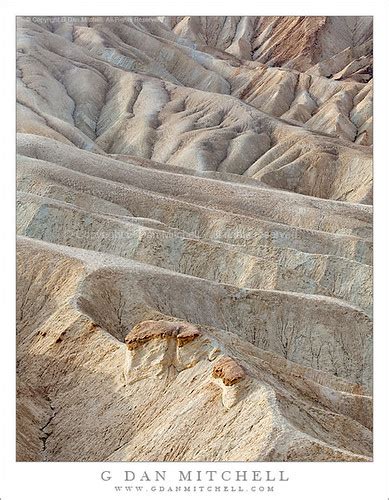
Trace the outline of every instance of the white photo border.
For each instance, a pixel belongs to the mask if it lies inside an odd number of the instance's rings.
[[[122,477],[125,470],[138,472],[160,470],[177,479],[168,484],[179,485],[177,470],[243,470],[284,470],[290,481],[276,484],[273,492],[244,493],[240,492],[198,492],[199,498],[220,499],[223,494],[233,498],[263,498],[289,500],[367,500],[387,500],[389,496],[388,426],[389,420],[388,386],[389,374],[389,356],[387,330],[388,246],[388,163],[386,157],[389,136],[388,125],[389,21],[388,8],[383,1],[373,0],[367,3],[343,2],[328,0],[324,3],[306,0],[259,2],[249,1],[239,2],[228,0],[219,5],[201,0],[189,4],[176,1],[157,2],[144,0],[138,3],[121,1],[113,3],[68,0],[63,4],[40,0],[30,3],[26,0],[1,4],[2,69],[2,106],[1,135],[2,139],[1,186],[2,243],[1,250],[3,277],[1,281],[2,335],[0,375],[2,406],[0,414],[0,500],[53,500],[78,500],[89,498],[96,500],[131,498],[142,500],[148,498],[183,498],[183,492],[136,492],[126,493],[114,491],[113,481],[102,481],[101,473],[108,470],[113,477]],[[15,455],[15,185],[15,15],[51,16],[178,15],[374,15],[374,263],[374,459],[372,463],[192,463],[84,463],[51,463],[16,462]]]

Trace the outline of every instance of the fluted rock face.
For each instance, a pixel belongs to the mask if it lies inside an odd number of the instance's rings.
[[[270,66],[290,68],[316,75],[324,76],[339,80],[369,81],[372,74],[372,17],[339,16],[327,17],[320,16],[254,17],[196,17],[195,16],[161,18],[163,22],[176,34],[192,41],[197,46],[203,46],[205,51],[215,48],[244,60],[260,62]]]
[[[372,455],[372,19],[366,17],[186,17],[78,19],[63,24],[50,19],[19,18],[17,33],[18,186],[17,401],[17,459],[31,461],[171,461],[367,461]]]

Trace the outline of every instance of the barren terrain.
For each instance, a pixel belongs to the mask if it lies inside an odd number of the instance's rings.
[[[65,23],[48,18],[18,18],[17,39],[17,252],[17,460],[31,461],[370,461],[372,450],[372,17],[193,17],[78,19]]]

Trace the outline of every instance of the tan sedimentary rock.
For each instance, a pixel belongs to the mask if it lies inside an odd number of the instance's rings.
[[[125,338],[125,344],[129,350],[133,350],[151,340],[160,338],[161,339],[175,339],[179,348],[200,335],[199,330],[192,325],[182,322],[172,322],[159,320],[161,321],[146,321],[139,324],[134,327]]]
[[[17,344],[17,459],[29,461],[213,461],[369,461],[372,455],[372,22],[370,17],[186,17],[126,18],[117,23],[93,19],[62,23],[18,18],[17,223],[18,241]]]
[[[245,375],[243,369],[232,359],[228,357],[223,357],[214,365],[212,373],[213,377],[222,379],[223,384],[227,386],[231,386],[237,383],[243,379]]]

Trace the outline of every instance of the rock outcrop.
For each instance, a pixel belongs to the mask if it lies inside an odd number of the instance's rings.
[[[180,322],[161,321],[148,321],[142,322],[134,327],[125,338],[125,344],[129,350],[134,350],[141,345],[145,344],[151,340],[158,339],[174,339],[178,347],[180,347],[193,340],[200,335],[200,331],[191,324]]]
[[[212,374],[214,378],[221,379],[225,386],[230,386],[234,385],[244,379],[245,373],[243,369],[232,359],[228,357],[224,356],[214,365]]]
[[[17,460],[28,461],[370,461],[372,454],[372,19],[367,17],[184,17],[101,19],[74,18],[73,22],[59,23],[50,18],[18,18],[17,258]]]

